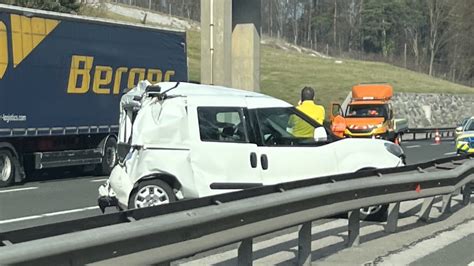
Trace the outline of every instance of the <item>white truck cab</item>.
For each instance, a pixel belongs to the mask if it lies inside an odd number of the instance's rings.
[[[153,85],[143,80],[132,90],[122,97],[119,143],[125,151],[126,156],[120,156],[120,162],[113,170],[107,182],[99,188],[99,204],[102,208],[117,204],[121,209],[138,208],[163,204],[183,199],[201,197],[258,186],[350,172],[366,169],[395,167],[403,165],[403,151],[399,146],[388,141],[368,139],[341,139],[331,134],[329,130],[298,111],[291,105],[283,101],[263,94],[217,86],[170,82]]]

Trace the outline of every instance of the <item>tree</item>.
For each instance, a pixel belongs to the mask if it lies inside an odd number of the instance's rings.
[[[432,76],[433,74],[433,64],[436,56],[442,46],[446,44],[450,34],[447,29],[448,21],[452,14],[451,13],[456,3],[445,0],[426,0],[429,17],[429,49],[430,53],[429,70],[429,75]]]
[[[81,4],[74,0],[0,0],[0,2],[24,7],[40,9],[59,12],[68,13],[76,13],[79,11]]]
[[[422,34],[427,25],[426,20],[426,14],[422,13],[423,7],[422,0],[405,0],[402,4],[404,8],[403,13],[403,23],[405,34],[405,39],[409,44],[413,53],[414,57],[414,63],[416,68],[419,68],[421,53],[420,48],[421,42],[423,37]]]

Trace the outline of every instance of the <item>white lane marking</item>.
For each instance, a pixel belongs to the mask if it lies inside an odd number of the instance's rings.
[[[470,234],[474,233],[474,220],[468,222],[458,226],[453,230],[442,233],[433,238],[431,238],[421,242],[406,250],[389,256],[383,259],[382,265],[407,265],[441,249],[453,243],[462,239]]]
[[[109,179],[96,179],[94,180],[90,180],[90,182],[103,182]]]
[[[77,209],[68,210],[55,212],[30,216],[23,217],[5,220],[0,221],[0,224],[4,224],[16,222],[29,220],[54,216],[58,216],[59,215],[72,213],[90,210],[100,209],[99,208],[98,206],[90,206],[92,207],[88,207]]]
[[[458,153],[456,152],[447,152],[449,153],[444,153],[444,155],[454,155]]]
[[[22,191],[31,190],[38,189],[38,187],[27,187],[25,188],[10,189],[8,190],[0,190],[0,193],[4,193],[15,192]]]
[[[472,262],[467,265],[469,266],[474,266],[474,261],[472,261]]]
[[[430,144],[432,146],[436,146],[441,144],[439,143],[434,143]]]
[[[409,146],[406,146],[406,148],[417,148],[422,146],[420,145],[413,145]]]

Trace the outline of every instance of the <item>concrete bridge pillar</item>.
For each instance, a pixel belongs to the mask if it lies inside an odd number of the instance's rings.
[[[206,84],[229,86],[232,85],[232,37],[232,0],[201,0],[201,83]]]
[[[261,14],[261,0],[201,0],[201,82],[207,84],[223,85],[253,91],[260,91],[260,36]]]

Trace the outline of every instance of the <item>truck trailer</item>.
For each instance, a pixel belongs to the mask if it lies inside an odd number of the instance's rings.
[[[23,180],[29,170],[69,166],[89,166],[99,174],[108,175],[116,162],[120,95],[128,88],[132,88],[141,80],[147,79],[152,83],[163,81],[188,81],[185,32],[73,15],[43,11],[0,4],[0,188]]]

